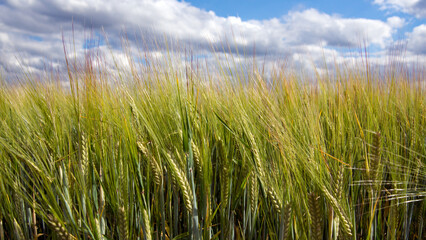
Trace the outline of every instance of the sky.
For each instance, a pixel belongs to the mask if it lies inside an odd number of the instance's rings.
[[[337,0],[322,1],[264,0],[135,0],[0,0],[0,74],[8,76],[24,71],[35,73],[42,73],[49,69],[63,70],[65,66],[64,47],[75,57],[83,57],[89,49],[95,49],[99,52],[112,54],[117,60],[126,61],[122,38],[127,37],[129,47],[138,48],[147,39],[169,39],[196,47],[202,56],[210,56],[212,45],[219,52],[225,41],[232,41],[232,46],[245,52],[248,59],[255,51],[256,55],[264,55],[287,58],[303,66],[324,61],[348,61],[354,58],[353,51],[365,46],[369,51],[372,61],[385,62],[389,57],[392,48],[400,45],[406,62],[426,62],[426,0],[361,0],[357,1]],[[162,49],[154,49],[153,45],[145,44],[151,52],[162,55]]]

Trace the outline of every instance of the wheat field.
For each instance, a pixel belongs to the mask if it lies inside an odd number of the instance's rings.
[[[318,74],[311,78],[278,64],[266,74],[260,66],[244,64],[235,60],[232,53],[226,62],[217,60],[214,71],[207,65],[187,60],[179,67],[174,61],[179,58],[171,53],[161,59],[145,54],[144,62],[131,60],[126,70],[117,66],[115,75],[105,69],[93,67],[92,58],[79,62],[66,56],[68,65],[67,87],[53,73],[41,81],[30,74],[17,84],[10,84],[3,80],[0,93],[0,239],[281,239],[425,239],[426,193],[426,94],[424,86],[424,68],[418,67],[413,69],[398,65],[376,68],[367,64],[349,67],[337,66],[327,74]]]

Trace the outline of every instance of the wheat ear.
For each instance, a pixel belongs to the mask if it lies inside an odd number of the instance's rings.
[[[269,187],[267,191],[267,193],[269,197],[271,200],[273,206],[275,210],[278,214],[281,214],[282,204],[282,203],[278,195],[275,190],[271,187]]]
[[[336,200],[324,186],[322,189],[322,190],[326,198],[333,208],[334,211],[338,214],[339,218],[342,223],[342,226],[344,231],[348,236],[352,236],[352,225],[348,218],[341,207]]]
[[[148,214],[145,208],[142,211],[143,217],[142,215],[143,219],[143,222],[145,231],[144,236],[145,234],[145,238],[146,240],[150,240],[152,239],[151,235],[152,236]]]
[[[120,240],[128,240],[128,236],[129,234],[127,224],[127,218],[124,206],[120,206],[118,210],[118,217],[119,231],[119,236]]]
[[[251,132],[248,132],[248,136],[251,144],[252,146],[252,151],[254,156],[254,160],[257,171],[258,174],[261,180],[265,179],[264,178],[264,173],[258,148],[253,135]]]
[[[289,233],[289,229],[291,218],[291,210],[292,212],[291,205],[288,203],[284,205],[283,213],[284,213],[283,219],[284,223],[283,238],[284,240],[288,238]]]
[[[154,183],[158,185],[160,185],[163,179],[163,172],[160,166],[154,157],[149,153],[148,149],[144,146],[142,142],[138,141],[137,143],[138,149],[145,157],[149,162],[149,164],[153,173]]]
[[[321,240],[322,238],[322,219],[320,205],[320,201],[319,203],[320,197],[315,193],[313,192],[309,194],[308,199],[309,211],[311,218],[311,229],[312,239],[315,240]]]
[[[196,171],[198,172],[200,180],[201,179],[203,179],[203,168],[201,156],[199,149],[192,139],[191,140],[191,145],[193,152],[194,156],[194,160]]]
[[[370,163],[370,180],[374,182],[377,179],[379,170],[380,162],[380,142],[381,134],[378,132],[374,134],[372,152],[372,157]]]
[[[88,143],[86,138],[84,134],[82,134],[82,152],[81,165],[81,169],[83,177],[84,179],[86,176],[89,163],[89,158]]]
[[[64,240],[66,240],[77,239],[69,233],[68,232],[64,226],[52,215],[48,215],[47,218],[48,218],[48,222],[52,227],[54,232],[58,235],[59,239]]]
[[[253,214],[255,212],[257,208],[258,196],[258,186],[257,177],[255,171],[252,171],[250,177],[250,200],[251,210]]]
[[[95,231],[96,237],[96,239],[102,240],[103,239],[102,236],[100,224],[99,220],[96,217],[95,219],[95,227],[96,233]]]
[[[193,201],[190,187],[189,182],[188,182],[184,172],[180,169],[178,167],[175,162],[171,157],[169,154],[168,156],[170,171],[175,181],[180,188],[181,189],[185,205],[190,214],[193,210],[192,206],[192,201]]]

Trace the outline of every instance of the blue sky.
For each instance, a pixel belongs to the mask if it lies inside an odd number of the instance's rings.
[[[200,8],[213,11],[220,16],[240,16],[243,20],[256,19],[265,19],[282,16],[286,15],[288,11],[294,11],[309,8],[314,8],[327,13],[336,13],[345,17],[358,17],[373,18],[384,14],[377,7],[373,7],[371,1],[362,0],[358,1],[341,0],[317,1],[313,0],[309,1],[304,1],[288,0],[284,1],[280,0],[271,0],[267,1],[257,0],[210,0],[206,1],[200,0],[186,0],[193,5]]]
[[[183,43],[190,43],[197,47],[200,55],[208,56],[212,46],[222,46],[224,39],[233,41],[232,45],[239,49],[251,49],[256,45],[256,53],[283,56],[301,64],[319,63],[325,59],[331,61],[338,60],[343,62],[354,58],[349,52],[365,44],[378,64],[388,58],[388,49],[402,43],[406,49],[404,58],[407,62],[419,60],[425,62],[426,56],[426,0],[378,0],[342,1],[332,0],[325,1],[263,0],[185,0],[129,0],[125,1],[111,0],[1,0],[0,4],[0,72],[13,73],[21,70],[22,66],[28,67],[29,71],[41,73],[48,66],[59,68],[64,67],[64,59],[62,33],[68,48],[73,35],[76,49],[71,53],[82,58],[88,50],[95,49],[101,52],[117,54],[117,58],[126,60],[121,44],[125,31],[129,40],[130,46],[136,48],[147,35],[152,39],[168,37]],[[161,49],[153,49],[151,51],[161,55]],[[110,48],[105,47],[108,41]],[[248,55],[253,53],[248,50]]]
[[[315,0],[305,1],[288,0],[284,1],[280,0],[267,0],[269,1],[256,0],[186,0],[193,5],[207,11],[213,11],[219,16],[225,17],[232,16],[237,16],[244,20],[278,18],[284,16],[290,11],[298,11],[313,8],[325,13],[338,15],[344,18],[355,18],[378,19],[384,21],[390,16],[396,16],[407,19],[406,25],[395,33],[395,37],[403,36],[406,31],[410,31],[413,27],[425,22],[424,19],[418,19],[409,14],[393,9],[381,10],[379,5],[373,3],[375,1],[365,0],[354,1],[352,0],[337,0],[319,1]]]

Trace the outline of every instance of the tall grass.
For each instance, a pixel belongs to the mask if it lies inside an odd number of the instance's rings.
[[[129,70],[116,66],[117,75],[104,68],[95,69],[89,56],[84,65],[67,58],[70,88],[61,87],[53,78],[40,82],[33,80],[13,86],[4,84],[0,90],[0,239],[425,239],[426,153],[426,104],[425,91],[420,80],[425,78],[421,68],[409,72],[397,67],[379,71],[368,65],[358,68],[337,67],[333,74],[317,76],[314,83],[286,68],[277,67],[267,76],[255,67],[249,67],[236,61],[234,54],[225,61],[218,61],[213,71],[209,65],[195,64],[189,60],[179,65],[171,51],[163,58],[148,57],[140,64],[130,58]]]

